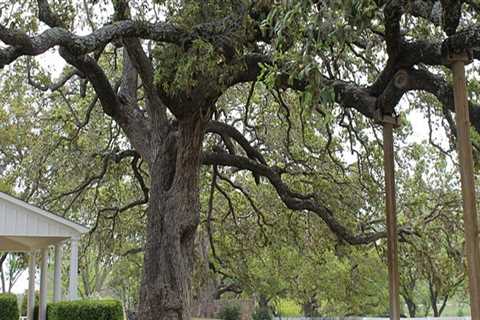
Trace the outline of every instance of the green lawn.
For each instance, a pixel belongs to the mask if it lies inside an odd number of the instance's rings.
[[[470,314],[470,310],[468,305],[462,304],[451,304],[453,305],[448,305],[446,306],[444,311],[441,316],[469,316]]]
[[[464,316],[469,316],[470,312],[469,305],[462,302],[457,299],[450,301],[441,316],[449,317]],[[292,300],[286,299],[281,299],[277,306],[277,309],[281,316],[286,317],[292,317],[301,316],[302,314],[301,306]],[[433,314],[429,315],[433,317]]]

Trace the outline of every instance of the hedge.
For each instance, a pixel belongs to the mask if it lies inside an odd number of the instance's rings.
[[[114,300],[79,300],[77,301],[69,301],[53,303],[48,304],[47,315],[48,320],[123,320],[123,312],[121,302]]]
[[[0,294],[0,320],[18,320],[19,318],[19,314],[17,298],[14,294]]]

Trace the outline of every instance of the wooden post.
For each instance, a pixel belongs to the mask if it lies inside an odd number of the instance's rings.
[[[461,181],[463,200],[465,242],[469,284],[471,315],[471,320],[480,320],[480,255],[475,197],[475,190],[473,168],[472,148],[469,133],[470,126],[465,75],[465,63],[470,62],[466,53],[462,55],[451,55],[450,58],[454,84],[454,98],[456,115],[457,133],[457,143],[461,177]]]
[[[387,249],[388,267],[389,289],[390,320],[400,320],[400,306],[399,283],[398,251],[397,242],[396,205],[394,167],[393,125],[395,124],[393,122],[383,120],[383,136],[384,158],[384,168],[386,199],[386,214],[387,236]]]

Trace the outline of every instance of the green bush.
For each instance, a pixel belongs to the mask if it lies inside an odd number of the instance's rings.
[[[0,320],[18,320],[19,318],[19,312],[17,298],[14,294],[0,294]]]
[[[263,307],[265,308],[257,308],[253,314],[252,315],[252,319],[255,320],[271,320],[273,319],[272,315],[268,309],[268,308]]]
[[[48,320],[123,320],[123,312],[121,303],[119,301],[111,300],[102,300],[98,301],[92,300],[81,300],[77,301],[59,302],[49,304],[47,310],[48,316]]]
[[[218,315],[218,318],[224,320],[240,320],[241,317],[240,306],[236,304],[230,304],[232,305],[227,305],[222,308]]]

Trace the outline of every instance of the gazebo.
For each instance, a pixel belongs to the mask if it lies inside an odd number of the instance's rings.
[[[0,251],[19,252],[29,252],[29,275],[27,320],[33,320],[35,297],[35,282],[36,252],[41,251],[40,279],[39,320],[45,320],[46,316],[49,249],[53,245],[55,249],[53,297],[54,303],[62,299],[61,286],[61,265],[63,249],[63,245],[66,241],[70,241],[71,249],[68,300],[75,300],[77,296],[78,250],[78,242],[81,235],[90,231],[87,227],[41,209],[0,191]]]

